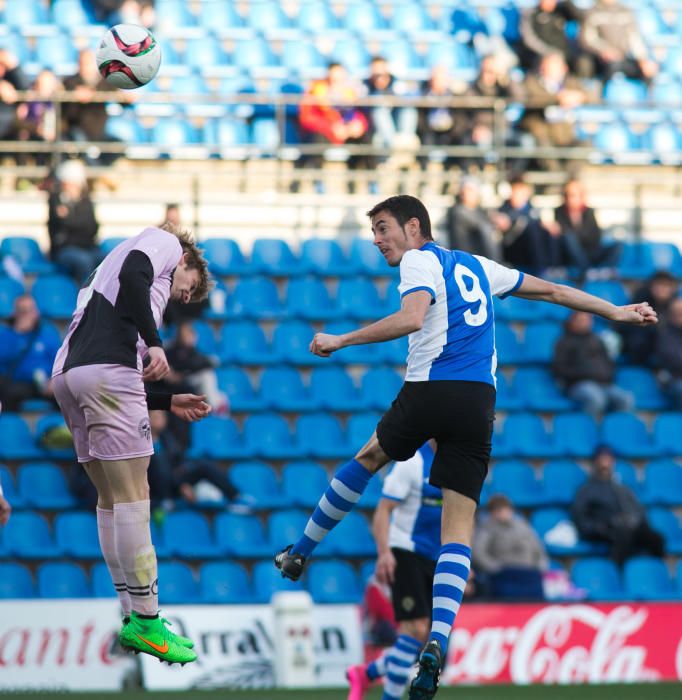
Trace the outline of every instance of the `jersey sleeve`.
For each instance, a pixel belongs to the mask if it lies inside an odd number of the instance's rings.
[[[409,250],[404,254],[400,264],[400,282],[398,288],[401,298],[411,293],[422,290],[427,291],[431,294],[433,301],[435,301],[438,276],[442,271],[436,258],[432,253],[415,250]]]
[[[382,496],[389,499],[402,502],[406,499],[410,491],[411,486],[414,479],[416,459],[414,457],[409,460],[402,462],[396,462],[387,477],[385,478],[382,490]]]
[[[508,268],[494,261],[482,256],[474,256],[482,266],[490,285],[491,294],[503,298],[507,297],[519,288],[523,281],[524,273],[518,270],[512,268]]]
[[[171,273],[179,264],[182,253],[182,248],[177,236],[157,228],[146,228],[133,249],[145,253],[152,263],[155,278]]]

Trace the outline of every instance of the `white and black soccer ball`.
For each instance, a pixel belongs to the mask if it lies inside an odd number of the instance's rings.
[[[97,66],[101,74],[109,84],[115,87],[125,89],[133,89],[143,86],[153,79],[157,73],[161,62],[161,49],[154,37],[148,30],[141,26],[130,24],[118,24],[107,31],[103,37],[96,53]]]

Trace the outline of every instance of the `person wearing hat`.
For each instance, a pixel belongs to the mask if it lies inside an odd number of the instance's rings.
[[[609,543],[610,547],[610,555],[619,565],[635,554],[643,553],[662,558],[664,554],[664,540],[660,533],[653,529],[647,521],[645,510],[632,490],[620,483],[614,474],[615,456],[612,449],[605,445],[597,447],[593,458],[592,475],[578,490],[572,508],[572,517],[581,537],[588,541]]]

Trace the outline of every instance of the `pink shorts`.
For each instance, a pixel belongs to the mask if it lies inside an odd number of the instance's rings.
[[[54,394],[66,422],[72,434],[78,461],[82,463],[96,459],[108,461],[128,459],[152,455],[153,451],[149,418],[141,372],[121,365],[107,364],[97,364],[71,368],[53,379]]]

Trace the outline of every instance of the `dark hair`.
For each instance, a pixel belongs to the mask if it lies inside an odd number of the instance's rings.
[[[387,62],[386,58],[384,56],[377,54],[378,55],[373,55],[370,60],[370,65],[371,63],[380,62]]]
[[[419,221],[421,236],[427,240],[433,240],[430,218],[427,210],[423,203],[415,197],[408,195],[396,195],[380,202],[367,212],[367,216],[371,219],[382,211],[388,211],[398,222],[402,228],[410,219],[415,218]]]
[[[339,67],[343,68],[343,64],[337,61],[333,61],[327,64],[327,72],[328,72],[335,68],[339,68]]]
[[[523,185],[530,186],[526,179],[524,174],[520,173],[516,173],[511,176],[509,180],[509,185],[512,186],[521,184]]]
[[[493,495],[488,499],[487,508],[488,512],[493,512],[499,508],[508,507],[513,508],[513,505],[510,499],[506,496],[498,493]]]

